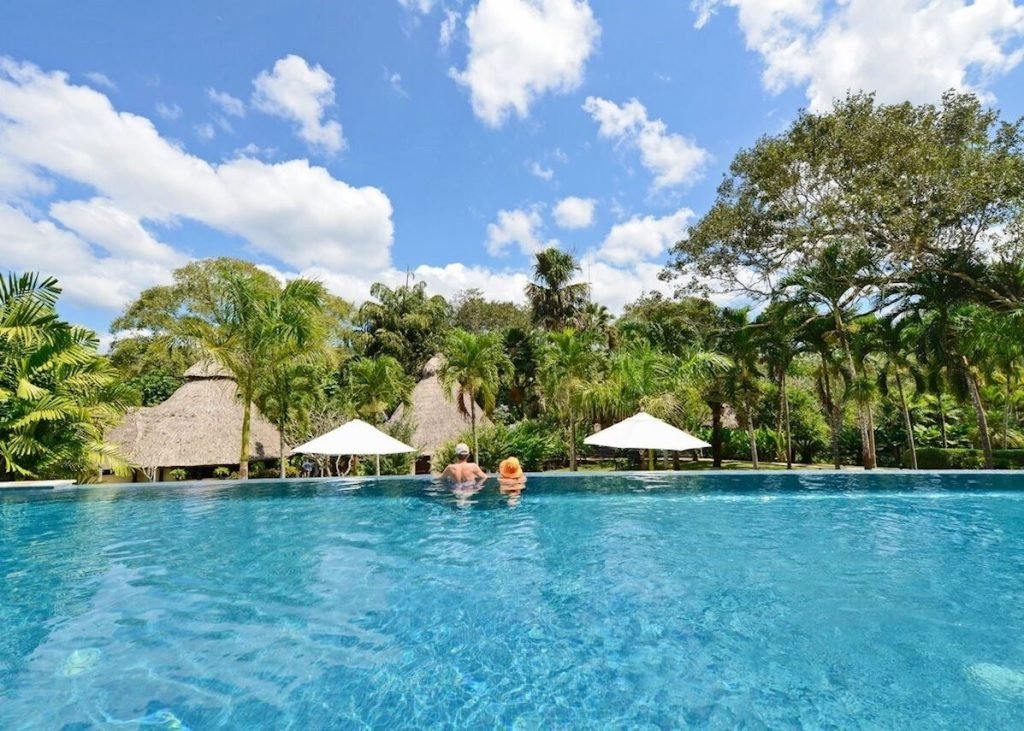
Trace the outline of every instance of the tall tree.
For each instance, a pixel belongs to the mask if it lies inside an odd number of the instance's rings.
[[[436,354],[441,346],[452,319],[452,310],[447,301],[439,295],[428,296],[424,281],[392,288],[380,283],[374,283],[370,290],[371,298],[360,307],[355,318],[356,329],[362,334],[363,354],[371,358],[386,355],[397,359],[407,373],[420,373],[428,360]]]
[[[590,286],[584,283],[573,282],[579,267],[574,257],[570,254],[554,248],[550,248],[536,254],[534,269],[534,282],[527,284],[525,292],[531,308],[534,323],[548,330],[559,330],[574,324],[575,319],[588,303],[590,298]]]
[[[382,424],[390,413],[400,404],[407,404],[413,387],[413,381],[405,372],[397,359],[387,355],[374,358],[362,357],[351,362],[347,368],[352,404],[358,414],[376,425]]]
[[[183,313],[169,323],[170,333],[175,340],[196,346],[229,371],[235,379],[243,409],[239,463],[239,477],[245,480],[248,476],[249,449],[252,406],[280,351],[286,347],[298,352],[314,345],[320,329],[320,314],[325,302],[325,291],[321,283],[300,279],[293,280],[282,287],[274,278],[250,265],[219,267],[209,270],[209,281],[200,282],[199,295],[186,291],[182,299]]]
[[[541,379],[546,407],[566,424],[568,431],[570,470],[577,471],[576,437],[580,418],[584,411],[587,391],[600,369],[602,357],[592,334],[576,332],[570,328],[559,332],[550,333],[542,361]]]
[[[748,308],[723,310],[723,316],[727,329],[727,334],[724,340],[725,350],[732,362],[732,366],[726,374],[727,392],[748,432],[753,469],[759,469],[759,457],[757,447],[755,417],[757,404],[761,397],[761,386],[760,355],[758,347],[757,331],[750,319]]]
[[[502,341],[495,333],[473,334],[459,329],[450,334],[443,351],[444,361],[438,374],[447,394],[454,394],[460,412],[470,417],[475,458],[479,458],[479,446],[477,438],[476,411],[478,399],[485,412],[490,413],[494,409],[500,383],[512,369],[512,364],[505,352]]]

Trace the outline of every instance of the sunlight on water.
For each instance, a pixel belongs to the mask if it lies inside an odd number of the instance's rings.
[[[138,729],[421,727],[604,728],[746,727],[1024,728],[1024,607],[1024,479],[1013,475],[660,474],[532,477],[521,495],[502,494],[493,483],[475,494],[455,493],[444,484],[414,479],[99,488],[0,495],[0,729]]]

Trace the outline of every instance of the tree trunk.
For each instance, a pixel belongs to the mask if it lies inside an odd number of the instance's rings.
[[[752,465],[754,470],[759,469],[759,464],[755,430],[753,425],[753,421],[749,406],[747,408],[747,427],[751,450]]]
[[[1012,395],[1012,386],[1010,374],[1006,373],[1006,385],[1003,424],[1002,447],[1005,451],[1008,447],[1008,429],[1010,413],[1010,406]]]
[[[475,395],[470,389],[469,393],[470,399],[471,420],[471,424],[474,452],[474,460],[479,463],[479,452],[476,426],[475,405]]]
[[[828,375],[827,365],[824,357],[822,357],[822,388],[825,397],[831,436],[831,443],[834,468],[837,470],[841,469],[841,461],[839,443],[839,436],[841,413],[839,406],[835,401],[832,391],[830,379]]]
[[[674,451],[672,454],[672,467],[673,471],[678,471],[680,468],[680,456],[678,451]]]
[[[994,469],[994,459],[987,419],[978,384],[974,373],[967,358],[962,355],[962,362],[966,370],[966,377],[972,401],[975,409],[981,444],[984,454],[986,469]]]
[[[243,405],[243,418],[241,440],[241,446],[239,464],[239,479],[244,480],[249,478],[249,450],[251,419],[251,408],[252,404],[250,398],[245,398]]]
[[[896,381],[900,397],[904,420],[904,424],[907,434],[908,444],[911,456],[911,466],[913,470],[918,470],[918,465],[915,440],[913,432],[913,425],[902,382],[902,379],[898,369],[896,369]]]
[[[655,471],[655,464],[654,449],[648,449],[648,471]]]
[[[876,456],[874,448],[874,426],[869,404],[862,403],[858,395],[857,399],[859,419],[862,441],[862,459],[864,470],[874,469],[876,465]],[[851,378],[857,379],[859,375],[842,319],[839,314],[838,310],[834,310],[834,315],[840,339],[847,357]]]
[[[717,468],[721,468],[722,464],[722,404],[719,402],[709,402],[712,413],[712,447],[713,467]]]
[[[784,369],[781,376],[782,405],[784,414],[783,418],[785,433],[786,464],[788,470],[793,469],[793,456],[791,427],[790,410],[788,396],[788,380]]]
[[[940,427],[942,446],[943,450],[948,448],[947,429],[942,391],[938,391],[938,409],[940,421]]]
[[[376,476],[380,476],[381,472],[380,471],[380,456],[378,453],[375,457]]]
[[[279,424],[279,451],[280,473],[280,477],[282,480],[287,478],[286,469],[285,444],[284,441],[284,426]]]
[[[576,442],[576,426],[574,416],[571,409],[569,413],[570,439],[569,449],[570,463],[570,471],[574,472],[577,471]]]

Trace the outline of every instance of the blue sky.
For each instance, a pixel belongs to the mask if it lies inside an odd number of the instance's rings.
[[[409,273],[447,296],[474,285],[499,298],[520,298],[533,251],[551,243],[579,254],[596,296],[616,311],[647,289],[666,286],[656,280],[667,249],[708,206],[723,171],[738,149],[785,127],[803,105],[821,110],[848,89],[870,89],[886,100],[931,101],[949,87],[976,89],[1010,116],[1024,115],[1021,52],[1024,45],[1024,4],[1010,0],[850,0],[840,3],[817,0],[340,0],[84,3],[10,0],[0,13],[0,269],[44,271],[62,279],[65,315],[104,332],[120,308],[146,286],[167,281],[172,269],[194,258],[227,254],[251,259],[285,276],[316,275],[342,296],[359,302],[373,280],[401,283]]]

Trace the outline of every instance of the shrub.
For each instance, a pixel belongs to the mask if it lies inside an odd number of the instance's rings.
[[[511,426],[497,425],[477,431],[480,453],[476,458],[483,470],[494,471],[502,460],[509,456],[517,456],[525,471],[539,471],[547,462],[560,458],[566,451],[558,427],[542,420],[523,420]],[[472,445],[471,434],[465,434],[455,441],[446,444],[433,455],[432,470],[439,471],[454,460],[454,446],[459,440]]]
[[[923,469],[939,470],[946,469],[978,469],[984,467],[984,455],[980,450],[955,448],[956,449],[946,449],[931,447],[922,447],[917,450],[918,468]],[[911,457],[908,451],[903,456],[902,463],[905,468],[911,467]]]
[[[187,473],[185,469],[179,468],[174,468],[169,473],[171,480],[178,481],[182,481],[186,479]]]
[[[224,480],[228,478],[230,474],[229,468],[222,466],[214,469],[213,473],[215,478],[220,480]]]
[[[996,468],[1001,469],[1020,469],[1024,468],[1024,449],[1007,449],[1003,450],[994,450],[994,460]]]

